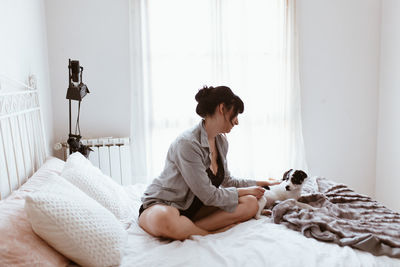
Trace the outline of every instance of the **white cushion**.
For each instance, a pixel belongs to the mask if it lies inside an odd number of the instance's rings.
[[[86,158],[81,153],[77,152],[70,155],[67,160],[63,170],[61,176],[73,184],[113,213],[124,225],[126,229],[134,219],[134,212],[132,202],[122,186],[113,181],[112,178],[102,173],[100,169],[95,166]]]
[[[25,209],[34,232],[47,242],[51,246],[64,255],[82,266],[114,266],[120,264],[123,253],[124,246],[127,239],[127,233],[113,214],[73,185],[61,177],[54,174],[53,181],[41,189],[26,196]]]

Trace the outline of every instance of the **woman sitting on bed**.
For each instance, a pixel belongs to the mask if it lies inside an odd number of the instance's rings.
[[[205,235],[226,230],[236,224],[254,217],[258,209],[258,200],[263,194],[265,189],[260,186],[274,185],[280,182],[272,182],[237,179],[230,176],[226,159],[228,148],[228,143],[224,134],[229,133],[234,126],[238,124],[238,114],[243,112],[244,105],[241,99],[225,86],[205,87],[197,92],[195,98],[198,103],[195,112],[203,118],[198,125],[180,135],[170,146],[168,152],[164,169],[159,177],[153,180],[144,193],[139,213],[139,224],[145,231],[154,236],[182,240],[194,235]]]

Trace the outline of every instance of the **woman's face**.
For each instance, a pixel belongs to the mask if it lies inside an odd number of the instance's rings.
[[[225,133],[229,133],[234,126],[239,124],[238,117],[238,115],[237,115],[231,119],[233,112],[233,107],[224,113],[224,123],[222,132]]]

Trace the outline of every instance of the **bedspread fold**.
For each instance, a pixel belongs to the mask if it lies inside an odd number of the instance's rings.
[[[321,241],[337,243],[342,246],[348,246],[369,252],[376,256],[385,255],[396,258],[400,258],[400,214],[389,209],[367,196],[355,192],[343,184],[337,184],[323,177],[316,177],[315,181],[317,185],[317,189],[302,196],[299,201],[313,206],[314,210],[301,209],[292,198],[279,203],[272,209],[272,216],[275,223],[285,225],[289,228],[300,232],[307,237],[314,238]]]

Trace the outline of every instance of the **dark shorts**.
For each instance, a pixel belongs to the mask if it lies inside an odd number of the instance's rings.
[[[194,217],[197,212],[203,205],[203,204],[196,196],[188,209],[184,210],[179,210],[180,215],[185,216],[190,219],[193,220]],[[138,218],[142,214],[145,209],[142,204],[139,209],[139,214]],[[152,205],[157,204],[165,204],[163,203],[155,203]]]
[[[141,217],[140,216],[143,212],[145,210],[142,204],[139,209],[139,216],[137,217]]]

